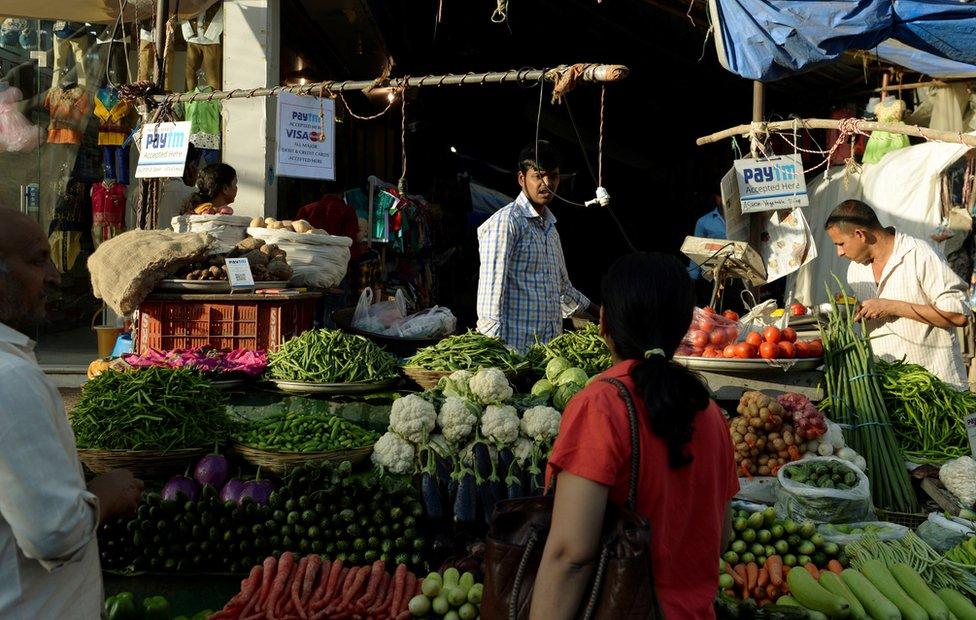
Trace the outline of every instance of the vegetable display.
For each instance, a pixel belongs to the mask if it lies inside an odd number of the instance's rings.
[[[804,566],[811,564],[818,568],[827,568],[832,560],[846,563],[843,552],[838,544],[826,542],[813,522],[800,523],[790,520],[781,521],[777,518],[775,509],[768,508],[760,512],[735,511],[733,521],[733,537],[722,558],[732,566],[753,564],[762,567],[771,556],[777,556],[785,567]]]
[[[540,399],[541,404],[547,404],[551,401],[554,408],[560,411],[564,410],[572,398],[592,380],[582,368],[574,367],[568,359],[560,357],[556,357],[549,360],[544,369],[544,376],[532,386],[531,393],[534,398]]]
[[[405,365],[431,371],[442,371],[473,370],[492,367],[498,368],[507,373],[519,372],[528,365],[526,361],[516,353],[508,349],[502,340],[470,330],[462,334],[448,337],[431,346],[418,350],[414,356],[408,359]]]
[[[532,367],[539,373],[544,373],[548,363],[554,359],[561,358],[567,361],[571,366],[579,368],[587,375],[595,375],[608,369],[612,364],[611,354],[604,340],[600,335],[598,325],[589,323],[579,330],[565,332],[546,343],[537,343],[528,351],[527,358]]]
[[[207,345],[193,348],[162,351],[151,348],[144,354],[125,354],[121,357],[127,365],[133,368],[159,367],[172,368],[190,367],[205,373],[222,374],[239,373],[250,378],[256,378],[262,374],[267,366],[267,352],[243,349],[221,350]]]
[[[720,315],[708,308],[702,309],[696,308],[690,328],[676,352],[675,356],[736,359],[753,359],[758,358],[776,360],[819,358],[823,353],[823,343],[818,339],[803,341],[798,339],[795,329],[788,327],[780,329],[771,325],[762,330],[750,330],[738,322],[737,315]]]
[[[105,599],[103,611],[105,620],[171,620],[172,616],[170,604],[163,596],[152,596],[144,598],[139,603],[131,592],[121,592]],[[202,612],[198,615],[209,614],[210,612]]]
[[[420,584],[420,592],[408,601],[408,610],[413,617],[428,618],[456,618],[460,620],[473,620],[480,615],[480,605],[483,593],[483,584],[476,583],[474,575],[468,571],[462,574],[454,567],[446,569],[443,573],[431,572]]]
[[[809,436],[797,430],[790,424],[785,422],[787,412],[777,401],[766,395],[753,391],[744,393],[737,408],[738,416],[730,420],[730,431],[739,475],[745,477],[774,475],[787,463],[800,458],[801,454],[799,446],[804,445]]]
[[[858,475],[848,465],[838,461],[830,461],[828,462],[794,463],[787,466],[784,470],[785,477],[796,483],[812,487],[845,490],[850,490],[859,483]]]
[[[976,501],[976,462],[969,456],[962,456],[941,466],[939,470],[939,479],[944,485],[958,500],[964,508],[971,509]]]
[[[363,566],[314,554],[299,557],[291,552],[286,552],[278,558],[271,556],[252,568],[247,578],[241,582],[241,590],[210,620],[233,620],[246,618],[342,618],[386,619],[409,618],[408,603],[420,590],[420,580],[403,564],[398,564],[391,575],[386,569],[386,562],[379,560]]]
[[[876,370],[879,374],[885,404],[894,427],[896,436],[909,460],[919,463],[939,463],[970,454],[965,418],[976,410],[976,394],[970,391],[961,391],[943,382],[919,365],[902,362],[889,363],[879,360],[876,364]]]
[[[226,412],[224,395],[197,372],[188,368],[148,368],[140,372],[105,372],[85,384],[80,400],[69,416],[78,447],[85,449],[131,450],[164,450],[201,447],[226,439],[231,424]]]
[[[862,323],[860,331],[854,329],[851,305],[832,302],[833,311],[826,326],[821,327],[825,350],[825,377],[827,397],[826,403],[832,420],[847,427],[846,436],[848,443],[867,460],[867,469],[871,474],[871,491],[874,504],[878,507],[897,512],[918,513],[919,505],[906,470],[904,455],[895,435],[884,400],[877,369],[866,328]]]
[[[372,446],[380,435],[333,414],[289,411],[291,412],[270,415],[247,423],[232,436],[234,440],[249,447],[263,450],[308,453],[348,450]]]
[[[289,281],[293,275],[293,271],[287,262],[286,252],[273,244],[268,244],[263,240],[249,237],[241,241],[227,254],[215,255],[202,262],[192,264],[183,269],[177,274],[177,278],[206,281],[228,281],[225,258],[245,258],[248,262],[255,282],[280,281]]]
[[[913,533],[910,532],[898,540],[880,541],[876,535],[865,535],[861,540],[847,545],[846,551],[850,558],[852,567],[859,569],[867,575],[881,565],[890,569],[901,562],[914,568],[927,585],[938,590],[946,589],[964,593],[971,597],[976,597],[976,581],[973,577],[972,567],[954,562],[941,555]]]
[[[397,359],[366,338],[334,330],[317,329],[307,331],[288,341],[269,355],[269,371],[272,379],[324,384],[378,382],[396,379],[398,375]]]

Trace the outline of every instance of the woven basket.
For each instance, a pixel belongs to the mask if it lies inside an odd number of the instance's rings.
[[[250,464],[269,470],[277,474],[284,474],[290,469],[297,467],[309,462],[336,462],[349,461],[354,465],[361,463],[369,459],[373,450],[372,446],[350,450],[326,452],[317,452],[303,453],[270,451],[257,449],[235,442],[232,446],[235,452]]]
[[[432,389],[436,387],[441,378],[451,375],[455,371],[438,371],[428,370],[416,367],[403,367],[404,373],[416,383],[426,390]],[[511,372],[506,372],[505,375],[511,383],[519,377],[519,373]],[[474,373],[478,369],[469,369]]]
[[[879,508],[875,510],[879,520],[902,525],[914,530],[927,520],[927,515],[923,514],[906,513],[889,511]]]
[[[164,451],[140,450],[104,450],[78,449],[79,458],[84,465],[95,474],[101,474],[114,469],[128,469],[138,478],[159,478],[171,476],[186,469],[188,463],[206,454],[210,448],[193,448]]]

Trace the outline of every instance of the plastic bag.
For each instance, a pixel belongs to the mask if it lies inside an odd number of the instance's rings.
[[[406,302],[402,291],[398,290],[393,301],[373,303],[373,293],[370,288],[366,288],[361,295],[354,314],[352,324],[354,328],[379,334],[390,335],[395,335],[398,326],[406,316]]]
[[[792,519],[798,521],[810,520],[819,523],[847,523],[873,520],[875,516],[870,496],[869,481],[865,474],[848,462],[834,457],[816,457],[788,464],[780,469],[778,476],[780,487],[776,503],[777,513],[781,519]],[[815,463],[831,463],[841,464],[845,470],[854,472],[857,478],[857,484],[849,490],[816,487],[794,481],[786,476],[791,469]]]
[[[739,477],[740,492],[734,498],[756,503],[771,505],[775,504],[777,497],[779,486],[779,481],[777,477],[773,476],[758,476],[750,478]]]
[[[846,531],[840,531],[835,524],[820,524],[817,529],[826,542],[832,542],[839,545],[846,545],[860,540],[868,533],[874,534],[881,541],[900,540],[911,530],[903,525],[888,522],[866,521],[840,525]]]
[[[727,345],[736,343],[739,339],[741,331],[741,324],[720,314],[711,313],[699,308],[695,308],[692,323],[675,354],[680,356],[703,357],[721,357],[724,349]]]
[[[447,307],[435,306],[429,309],[404,318],[397,326],[398,336],[406,338],[431,338],[448,335],[456,331],[457,319]]]
[[[930,513],[926,521],[917,528],[918,536],[939,553],[944,553],[976,534],[972,528],[950,519],[939,513]]]

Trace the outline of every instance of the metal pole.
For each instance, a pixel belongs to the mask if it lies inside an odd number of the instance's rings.
[[[164,81],[164,74],[165,70],[164,61],[166,54],[167,41],[166,32],[166,24],[169,12],[169,0],[157,0],[155,23],[155,36],[156,66],[154,74],[155,80],[157,87],[161,87]]]
[[[531,69],[514,70],[498,72],[434,75],[404,78],[394,78],[381,82],[374,80],[348,81],[326,81],[312,84],[267,88],[239,89],[209,93],[163,95],[154,97],[155,101],[170,103],[209,100],[271,96],[284,91],[304,95],[358,91],[366,91],[377,88],[392,88],[478,85],[512,83],[530,83],[542,80],[554,81],[571,67],[563,65],[547,71]],[[628,77],[629,69],[622,65],[605,65],[591,64],[580,74],[579,79],[585,82],[616,82]]]

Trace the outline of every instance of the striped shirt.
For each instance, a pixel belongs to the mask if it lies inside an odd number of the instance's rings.
[[[946,261],[928,243],[901,233],[896,233],[893,251],[885,265],[879,282],[875,283],[872,266],[852,262],[848,269],[848,279],[852,293],[859,300],[878,298],[901,301],[921,305],[931,305],[940,310],[970,316],[971,312],[967,302],[967,286],[951,269]],[[943,381],[960,389],[968,389],[968,381],[955,328],[948,329],[937,327],[908,318],[889,318],[868,321],[867,326],[872,339],[872,347],[876,356],[887,361],[905,359],[911,363],[919,364]]]
[[[514,202],[496,212],[478,228],[479,247],[481,260],[477,304],[479,333],[502,338],[511,348],[523,353],[534,344],[536,335],[541,342],[547,342],[562,333],[562,319],[588,307],[591,302],[571,285],[558,233],[555,228],[556,219],[548,208],[540,217],[523,192]]]

